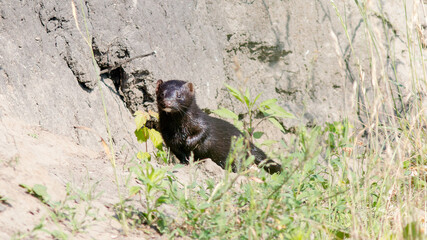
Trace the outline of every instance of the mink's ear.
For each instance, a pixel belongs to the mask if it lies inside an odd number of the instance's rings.
[[[157,82],[156,89],[156,95],[158,92],[160,87],[163,83],[163,81],[162,80],[158,80]]]
[[[186,83],[185,85],[188,89],[190,92],[190,93],[194,95],[194,85],[190,82]]]

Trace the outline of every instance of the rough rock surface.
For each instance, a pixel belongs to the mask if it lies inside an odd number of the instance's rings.
[[[335,121],[347,116],[355,118],[354,111],[355,100],[360,94],[355,80],[359,68],[370,64],[370,50],[365,39],[366,33],[358,8],[353,2],[334,1],[339,12],[346,21],[349,36],[355,49],[364,50],[354,58],[349,42],[333,5],[328,0],[304,1],[241,0],[237,1],[142,1],[134,0],[122,1],[106,0],[10,1],[0,0],[0,130],[1,186],[12,187],[13,191],[0,187],[0,195],[10,198],[11,206],[0,212],[0,222],[12,222],[5,235],[9,236],[18,230],[29,231],[30,226],[37,223],[33,214],[30,220],[11,218],[15,210],[26,204],[37,207],[36,201],[16,186],[25,179],[57,189],[84,173],[85,161],[100,161],[101,157],[97,157],[103,150],[99,136],[106,140],[110,129],[114,145],[123,162],[128,163],[140,146],[133,135],[134,127],[132,113],[137,110],[155,109],[154,96],[156,79],[180,79],[195,82],[198,102],[202,108],[214,109],[223,106],[238,112],[243,110],[224,89],[224,83],[239,87],[248,87],[253,95],[263,93],[261,100],[277,97],[280,105],[296,115],[297,119],[283,122],[286,128],[301,124],[312,124]],[[392,90],[410,99],[411,87],[405,81],[410,68],[406,40],[406,21],[402,11],[396,11],[396,6],[403,7],[401,1],[384,1],[382,6],[373,6],[372,18],[377,19],[373,30],[387,33],[389,38],[379,40],[394,46],[394,53],[383,51],[385,60],[393,55],[398,63],[395,70],[388,60],[383,72],[365,72],[365,88],[372,97],[375,93],[370,91],[371,78],[380,75],[396,83]],[[110,173],[107,165],[91,167],[90,177],[99,180]],[[156,51],[156,56],[135,59],[99,76],[100,71],[109,69],[128,59]],[[108,180],[101,189],[110,193],[113,187]],[[34,140],[30,135],[34,132],[49,137]],[[17,157],[21,159],[16,168],[10,166]],[[404,86],[399,93],[396,88],[400,83]],[[105,204],[115,201],[110,199],[100,203]],[[31,152],[37,153],[36,158],[31,158]],[[104,100],[108,118],[104,115]],[[418,10],[407,9],[414,15]],[[358,99],[366,103],[372,99]],[[181,178],[188,178],[183,170]],[[30,167],[36,165],[37,172]],[[73,16],[73,2],[76,10]]]

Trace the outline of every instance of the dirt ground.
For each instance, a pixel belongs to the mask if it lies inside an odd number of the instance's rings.
[[[0,123],[0,137],[3,143],[0,147],[0,196],[3,200],[0,204],[0,239],[6,239],[23,237],[27,239],[38,238],[43,239],[52,237],[45,230],[50,231],[61,230],[74,239],[120,239],[163,238],[155,231],[145,226],[131,229],[129,235],[124,237],[121,225],[114,217],[113,207],[119,200],[112,166],[104,151],[98,152],[78,144],[66,137],[54,134],[38,126],[32,126],[12,118],[3,118]],[[51,202],[65,201],[73,210],[61,210],[71,215],[74,209],[77,213],[75,222],[80,222],[80,232],[74,233],[71,221],[62,221],[56,222],[48,215],[53,210],[40,200],[28,193],[21,185],[32,187],[36,184],[45,185]],[[201,180],[211,177],[219,177],[223,173],[222,169],[211,161],[207,161],[199,166],[186,166],[176,171],[175,175],[183,182],[189,182],[195,171]],[[128,167],[131,163],[132,156],[119,156],[117,158],[117,170],[121,191],[125,195],[127,191],[124,184],[129,174]],[[74,191],[69,195],[73,195],[80,190],[85,196],[95,196],[93,200],[87,201],[67,198],[67,183]],[[82,211],[88,207],[95,217],[83,216]],[[42,231],[32,231],[39,223],[43,223]],[[141,209],[141,204],[136,200],[132,204],[136,207]],[[131,178],[131,184],[136,184],[135,180]]]

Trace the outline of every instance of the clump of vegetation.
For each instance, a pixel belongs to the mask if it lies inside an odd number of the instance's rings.
[[[147,152],[147,143],[150,139],[157,152],[153,153],[157,159],[166,164],[169,162],[169,155],[163,149],[163,141],[161,135],[157,130],[148,128],[145,124],[151,117],[158,119],[158,114],[151,112],[147,113],[139,111],[135,113],[135,119],[136,127],[135,134],[139,142],[145,143],[146,149],[137,153],[137,157],[138,161],[131,167],[131,171],[135,176],[137,180],[143,186],[129,186],[129,196],[139,195],[141,204],[145,207],[145,211],[139,214],[135,222],[158,226],[161,231],[166,227],[164,221],[164,216],[161,211],[158,210],[158,207],[167,201],[166,190],[170,177],[166,168],[156,168],[151,163],[151,154]],[[143,198],[146,201],[142,201]]]
[[[60,201],[53,201],[48,193],[46,185],[36,184],[32,187],[25,184],[19,184],[22,188],[26,189],[27,193],[40,200],[46,207],[48,214],[40,219],[38,224],[30,231],[25,233],[17,232],[13,237],[13,239],[18,239],[37,238],[39,232],[47,234],[56,239],[68,239],[67,231],[71,232],[73,236],[84,231],[100,218],[97,208],[93,206],[93,201],[99,198],[102,193],[101,192],[97,193],[96,190],[97,183],[93,184],[94,185],[84,186],[79,189],[71,186],[71,184],[67,184],[66,189],[66,195],[64,199]],[[56,227],[54,230],[51,226],[47,226],[46,222],[54,223]]]
[[[167,165],[155,170],[149,162],[144,162],[135,172],[143,187],[134,187],[132,191],[145,195],[147,210],[144,217],[148,220],[144,223],[161,226],[161,232],[173,236],[189,236],[196,239],[224,238],[228,239],[243,238],[255,239],[264,238],[297,239],[332,239],[359,238],[368,239],[382,232],[388,238],[421,239],[423,235],[420,222],[412,221],[402,226],[402,232],[395,231],[393,219],[389,218],[387,213],[407,197],[412,196],[398,196],[397,189],[404,190],[409,187],[420,196],[425,189],[425,179],[402,175],[398,180],[389,165],[383,165],[382,157],[367,147],[355,134],[354,126],[345,120],[311,128],[299,127],[290,141],[282,147],[287,150],[275,157],[285,166],[282,173],[270,176],[263,171],[255,172],[243,168],[236,174],[226,171],[224,177],[217,182],[212,180],[202,183],[196,181],[184,185],[174,178],[173,173],[167,171]],[[230,154],[230,161],[247,161],[244,140],[235,141],[234,152]],[[179,210],[179,220],[167,218],[157,207],[164,203],[171,204]],[[246,180],[236,185],[236,180],[243,175]],[[422,201],[412,206],[422,208]],[[405,173],[412,165],[402,168]],[[152,179],[146,178],[151,174]]]

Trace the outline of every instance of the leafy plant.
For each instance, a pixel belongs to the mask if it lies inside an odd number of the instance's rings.
[[[137,153],[137,158],[141,160],[151,160],[151,155],[147,152],[148,148],[148,140],[152,140],[151,141],[156,149],[157,149],[156,156],[160,159],[165,163],[168,163],[169,158],[169,154],[163,150],[163,140],[160,133],[157,130],[148,128],[146,125],[147,121],[153,118],[158,119],[158,114],[152,111],[146,112],[138,111],[134,113],[136,126],[135,134],[138,141],[145,144],[145,152],[141,151]]]
[[[26,189],[29,194],[37,198],[42,202],[50,206],[50,196],[48,195],[46,186],[40,184],[36,184],[32,187],[29,186],[24,184],[20,184],[19,186]]]
[[[84,230],[94,221],[98,219],[98,209],[94,208],[92,204],[92,201],[98,198],[102,193],[95,194],[95,189],[97,184],[90,186],[88,190],[81,190],[72,188],[70,184],[67,184],[66,189],[67,193],[64,199],[56,202],[52,201],[50,196],[47,191],[47,187],[40,184],[36,184],[32,187],[21,183],[20,186],[26,189],[28,193],[37,198],[48,207],[49,215],[49,219],[56,223],[62,222],[71,229],[72,233],[75,234]],[[51,231],[44,228],[43,221],[32,230],[32,232],[40,230],[48,233],[58,239],[66,239],[69,237],[60,229]]]
[[[295,118],[293,114],[289,113],[277,104],[277,99],[269,99],[264,101],[257,106],[256,103],[261,95],[260,93],[252,100],[248,88],[243,92],[225,83],[225,85],[232,96],[234,97],[246,107],[246,113],[248,116],[248,123],[246,128],[239,119],[238,115],[231,111],[225,108],[221,108],[212,112],[218,115],[225,118],[234,120],[235,125],[241,130],[246,129],[250,137],[260,138],[262,134],[261,132],[255,132],[256,126],[266,119],[270,121],[275,126],[283,132],[285,132],[285,130],[278,120],[279,119],[291,118]],[[255,127],[253,121],[255,118],[254,116],[258,110],[260,112],[265,116],[257,124]]]
[[[44,232],[48,232],[45,228],[44,221],[42,218],[39,223],[30,230],[29,232],[23,233],[19,231],[19,232],[14,233],[11,239],[16,240],[25,239],[32,238],[30,239],[36,238],[37,235],[36,234],[41,231]],[[61,239],[65,239],[67,238],[63,238]],[[57,238],[60,239],[62,238]]]
[[[84,185],[81,189],[75,188],[68,184],[67,183],[66,190],[66,196],[63,201],[54,202],[50,204],[53,208],[50,215],[54,222],[66,222],[66,224],[71,230],[73,234],[83,231],[89,227],[93,222],[99,219],[98,214],[98,209],[93,206],[92,202],[97,199],[101,196],[102,192],[96,193],[96,188],[99,183],[95,183],[95,184],[87,186]]]
[[[137,216],[139,216],[137,221],[143,223],[150,225],[157,225],[161,231],[166,227],[164,221],[164,216],[158,209],[158,207],[167,202],[168,198],[166,194],[167,188],[167,183],[171,178],[165,167],[156,168],[150,163],[151,159],[151,154],[147,152],[148,148],[148,139],[152,142],[156,150],[154,154],[155,157],[165,163],[169,163],[169,154],[163,150],[163,141],[161,135],[157,130],[148,128],[146,125],[147,121],[153,118],[158,120],[158,114],[152,111],[146,112],[138,111],[134,113],[136,126],[135,135],[138,141],[145,144],[145,151],[141,151],[137,153],[137,158],[139,161],[134,166],[130,168],[137,180],[141,185],[127,187],[129,188],[129,196],[132,197],[136,195],[140,195],[141,203],[146,209]],[[142,201],[143,197],[145,201]]]
[[[166,196],[167,184],[170,179],[170,177],[167,172],[164,168],[155,168],[147,161],[143,161],[142,163],[135,166],[131,168],[132,173],[135,173],[136,179],[140,182],[142,186],[139,185],[130,187],[129,192],[130,196],[138,195],[142,198],[145,198],[145,210],[142,214],[143,218],[145,219],[144,223],[151,225],[155,223],[162,229],[164,228],[164,217],[162,213],[158,210],[158,207],[167,202],[168,197]]]

